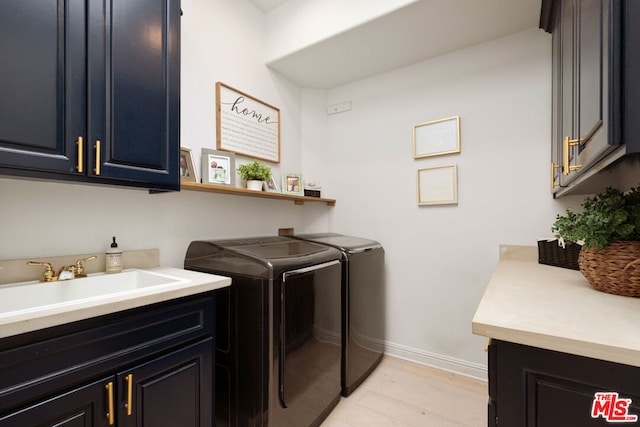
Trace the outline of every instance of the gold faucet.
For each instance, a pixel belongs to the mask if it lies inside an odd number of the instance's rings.
[[[50,263],[46,262],[39,262],[29,261],[28,260],[27,265],[34,266],[44,266],[45,268],[42,279],[39,281],[44,282],[48,282],[57,281],[58,277],[54,275],[54,272],[52,267]]]
[[[86,277],[87,275],[85,272],[84,263],[83,265],[84,262],[94,260],[98,257],[94,255],[86,258],[80,259],[76,261],[75,270],[75,277]]]
[[[49,282],[66,280],[88,276],[85,274],[84,262],[98,259],[96,255],[80,259],[76,261],[75,265],[64,266],[60,268],[56,275],[50,262],[42,262],[28,261],[26,265],[35,266],[45,266],[43,277],[39,280],[42,282]]]

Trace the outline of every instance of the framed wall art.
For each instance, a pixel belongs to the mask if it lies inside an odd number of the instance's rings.
[[[235,186],[235,156],[233,153],[222,151],[202,148],[201,165],[202,183],[230,186]]]
[[[457,191],[457,165],[452,165],[418,170],[418,205],[434,205],[457,204],[458,200]]]
[[[196,169],[192,154],[191,149],[184,147],[180,147],[180,158],[179,162],[180,166],[180,177],[181,181],[194,182],[198,182],[197,173],[197,169]]]
[[[460,142],[460,120],[459,116],[455,116],[418,124],[413,126],[413,156],[415,159],[456,153],[460,153],[461,149]]]
[[[217,115],[216,119],[217,141],[217,149],[229,151],[242,155],[276,163],[280,163],[280,110],[260,100],[220,82],[216,82],[216,103]]]
[[[282,175],[282,193],[286,194],[304,196],[304,187],[302,178],[302,174],[288,173]]]

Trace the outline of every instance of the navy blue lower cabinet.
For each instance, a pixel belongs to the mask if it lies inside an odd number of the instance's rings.
[[[640,414],[640,368],[632,366],[492,339],[489,349],[489,389],[488,426],[568,427],[605,426],[619,423],[635,425]]]
[[[4,415],[0,417],[0,426],[33,426],[40,425],[45,426],[84,427],[88,425],[96,427],[109,426],[108,419],[105,415],[107,410],[107,403],[105,399],[105,388],[109,381],[108,377],[97,381],[68,390],[44,400]]]
[[[208,427],[213,424],[213,352],[214,302],[211,293],[171,301],[6,338],[0,340],[0,427],[31,426],[139,426],[170,427],[181,426]]]

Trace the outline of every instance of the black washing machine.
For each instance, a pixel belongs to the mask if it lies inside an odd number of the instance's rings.
[[[329,246],[340,250],[342,257],[342,305],[343,309],[342,336],[343,341],[342,352],[342,395],[347,396],[376,368],[383,356],[385,337],[385,252],[380,243],[373,240],[332,233],[321,233],[319,234],[305,234],[293,236],[296,238]]]
[[[230,426],[295,427],[318,426],[340,400],[341,322],[341,252],[334,248],[284,237],[265,237],[230,240],[195,241],[190,244],[185,257],[185,268],[232,277],[232,286],[217,291],[216,303],[215,418],[217,427]]]

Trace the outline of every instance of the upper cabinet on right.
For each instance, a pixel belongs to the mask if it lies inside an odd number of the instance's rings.
[[[539,27],[552,34],[552,92],[551,187],[555,197],[571,194],[590,194],[599,192],[608,186],[624,189],[640,185],[640,88],[640,27],[632,25],[640,18],[640,2],[620,0],[543,0]]]

